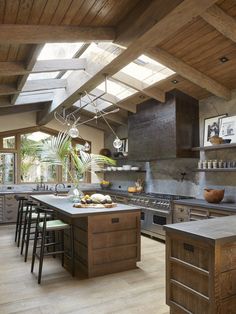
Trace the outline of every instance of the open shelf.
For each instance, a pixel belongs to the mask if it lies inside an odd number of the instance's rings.
[[[236,148],[236,143],[232,143],[234,144],[224,144],[216,145],[201,147],[196,147],[192,148],[192,151],[205,151],[212,150],[227,149]]]
[[[99,171],[94,171],[97,173],[103,173],[107,174],[116,173],[131,173],[129,172],[134,173],[144,173],[147,171],[145,170],[123,170],[109,171],[105,171],[101,170]]]
[[[236,172],[236,168],[218,168],[216,169],[196,169],[195,172]]]

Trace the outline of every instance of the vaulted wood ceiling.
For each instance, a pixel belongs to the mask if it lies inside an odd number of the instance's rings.
[[[4,0],[0,0],[0,107],[0,114],[14,113],[13,106],[18,106],[16,112],[24,112],[30,110],[30,103],[34,104],[31,109],[38,112],[38,124],[44,124],[53,118],[53,113],[61,107],[71,107],[79,99],[84,91],[90,92],[104,81],[104,74],[135,89],[137,93],[119,101],[112,95],[104,95],[103,99],[116,104],[127,111],[135,111],[136,104],[151,97],[164,101],[165,93],[173,89],[178,89],[198,99],[202,99],[211,95],[216,95],[225,99],[230,99],[232,90],[236,88],[236,0],[144,0]],[[144,53],[177,73],[168,78],[148,86],[117,72]],[[80,42],[85,42],[80,51],[72,61],[53,60],[47,63],[37,61],[37,57],[45,43],[52,42]],[[83,53],[89,46],[90,42],[108,42],[123,46],[116,57],[108,64],[102,60],[93,66],[83,59]],[[67,80],[58,78],[50,81],[32,82],[26,80],[30,72],[60,70],[74,70],[83,69]],[[20,96],[20,91],[31,92],[40,90],[44,93],[28,96]],[[117,115],[117,123],[124,123],[125,111]],[[224,63],[220,62],[220,57],[225,57],[229,60]],[[72,77],[76,83],[72,83]]]

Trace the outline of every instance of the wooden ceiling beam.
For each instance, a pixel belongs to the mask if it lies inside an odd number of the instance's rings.
[[[27,93],[19,95],[17,99],[16,100],[15,105],[30,104],[35,103],[50,102],[54,99],[54,95],[55,96],[53,92],[48,91],[48,92],[29,93]]]
[[[216,29],[222,34],[234,42],[236,42],[236,19],[232,17],[223,11],[219,6],[215,5],[213,5],[213,6],[206,10],[201,16],[205,21]]]
[[[29,80],[27,81],[22,89],[22,92],[30,92],[44,90],[48,90],[66,88],[67,86],[67,80],[65,79],[43,79],[39,80]]]
[[[108,27],[91,27],[71,26],[63,25],[65,26],[53,25],[37,25],[5,24],[1,24],[0,29],[0,42],[6,44],[38,44],[50,42],[50,43],[69,42],[82,42],[105,41],[113,41],[116,37],[115,33],[114,28]]]
[[[4,76],[23,75],[32,73],[55,72],[59,71],[78,70],[85,70],[86,66],[86,59],[78,59],[74,58],[76,59],[63,59],[45,60],[41,60],[37,61],[31,70],[25,66],[23,62],[0,62],[0,76]]]
[[[197,1],[193,0],[184,0],[173,8],[172,6],[166,11],[166,15],[159,20],[147,31],[137,39],[130,44],[127,49],[123,52],[111,62],[96,73],[94,75],[91,79],[89,79],[74,91],[66,98],[61,101],[62,102],[53,101],[50,110],[39,114],[38,124],[45,124],[52,119],[55,111],[61,107],[70,107],[80,98],[82,93],[85,91],[89,92],[104,81],[104,74],[112,76],[143,53],[147,48],[156,46],[157,45],[170,36],[197,16],[201,15],[204,11],[216,2],[218,0],[201,0]]]
[[[68,82],[64,79],[46,79],[42,80],[28,80],[21,91],[16,88],[14,84],[0,84],[0,96],[5,95],[11,95],[18,94],[22,92],[32,92],[36,91],[58,89],[62,88],[66,88]]]
[[[83,44],[75,54],[73,57],[74,58],[80,58],[81,55],[87,50],[90,45],[90,43],[85,44],[87,43]],[[67,72],[65,71],[61,71],[57,76],[56,78],[60,78]]]
[[[227,100],[231,99],[231,91],[227,88],[213,79],[184,62],[178,58],[170,54],[166,51],[160,48],[156,47],[155,48],[151,48],[146,51],[146,54],[150,57],[167,66],[171,69],[176,72],[183,77],[204,89],[219,97]]]
[[[5,115],[15,114],[19,113],[32,112],[36,112],[41,110],[50,105],[46,102],[44,103],[34,103],[30,104],[16,105],[4,106],[0,107],[0,116]]]
[[[39,45],[34,45],[34,47],[32,49],[27,61],[26,62],[25,68],[27,71],[31,71],[33,68],[40,53],[44,46],[43,44],[37,44]],[[22,90],[22,89],[26,82],[29,74],[25,74],[18,79],[17,84],[17,90]],[[19,95],[16,94],[11,97],[11,104],[15,104]]]

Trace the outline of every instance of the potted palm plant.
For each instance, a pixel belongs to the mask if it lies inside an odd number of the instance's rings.
[[[63,169],[67,169],[67,170],[71,183],[73,183],[73,187],[69,193],[73,197],[77,200],[83,195],[79,187],[80,180],[84,177],[85,173],[89,172],[93,172],[93,166],[102,167],[105,165],[115,165],[116,163],[114,160],[105,156],[97,154],[93,154],[87,153],[81,149],[79,150],[73,147],[70,136],[65,132],[59,132],[58,136],[54,136],[46,139],[40,147],[42,161],[45,162],[56,165],[61,165]],[[72,164],[72,169],[67,168],[68,160],[70,160]]]

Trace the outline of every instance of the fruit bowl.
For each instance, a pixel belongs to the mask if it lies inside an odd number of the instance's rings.
[[[106,189],[111,187],[111,182],[105,181],[107,182],[103,182],[103,180],[100,184],[100,185],[102,189]]]

